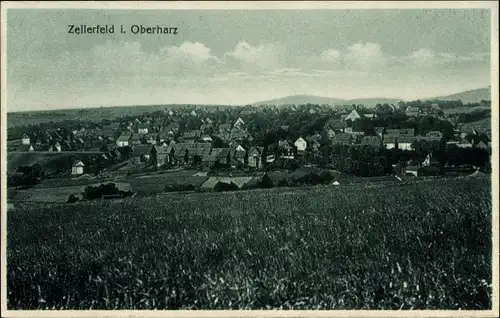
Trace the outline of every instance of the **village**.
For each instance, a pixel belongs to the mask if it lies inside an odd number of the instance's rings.
[[[491,145],[491,130],[486,126],[460,123],[458,112],[445,115],[438,102],[424,102],[416,106],[408,105],[379,104],[374,108],[366,108],[362,105],[349,105],[333,108],[326,105],[253,106],[226,108],[185,106],[132,116],[86,123],[74,128],[68,123],[31,126],[17,139],[10,137],[9,152],[18,155],[34,153],[50,156],[67,153],[66,164],[58,163],[57,168],[43,175],[51,181],[88,178],[110,182],[120,180],[124,177],[161,174],[176,172],[180,177],[179,171],[197,170],[188,175],[212,177],[204,187],[215,187],[217,181],[238,184],[236,177],[250,181],[252,177],[283,170],[329,169],[357,176],[377,176],[388,175],[415,176],[436,175],[462,167],[478,169],[486,164],[466,161],[473,150],[489,153]],[[452,159],[439,159],[438,150],[457,149],[463,158],[454,163]],[[386,161],[375,166],[378,157]],[[362,167],[365,161],[372,162],[369,166]],[[338,149],[351,149],[348,153]],[[273,117],[278,120],[270,123]]]

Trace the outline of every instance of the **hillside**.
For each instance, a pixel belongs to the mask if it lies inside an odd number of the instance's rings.
[[[253,103],[254,106],[263,105],[274,105],[278,106],[285,105],[301,105],[310,103],[313,104],[320,104],[318,105],[327,104],[331,105],[336,104],[343,103],[342,99],[327,97],[323,97],[311,95],[292,95],[294,96],[289,96],[281,98]]]
[[[491,86],[486,88],[482,88],[463,92],[445,96],[430,98],[427,100],[460,100],[464,103],[470,103],[479,102],[482,100],[491,101]]]
[[[386,104],[384,103],[391,104],[397,104],[401,99],[380,98],[379,98],[367,98],[363,99],[353,99],[342,102],[342,104],[348,104],[346,105],[352,104],[356,104],[356,105],[360,104],[365,106],[366,107],[374,107],[378,104]]]

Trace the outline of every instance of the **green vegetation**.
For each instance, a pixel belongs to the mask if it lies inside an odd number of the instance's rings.
[[[411,182],[345,186],[325,186],[216,193],[192,193],[125,199],[118,204],[112,201],[78,202],[72,205],[39,204],[30,205],[16,204],[16,210],[8,213],[7,260],[8,309],[225,309],[229,308],[254,309],[278,308],[289,309],[486,309],[491,307],[491,190],[489,178],[462,179],[418,179]]]

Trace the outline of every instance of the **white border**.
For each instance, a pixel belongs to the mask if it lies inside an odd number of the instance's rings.
[[[76,1],[46,2],[7,2],[1,2],[1,122],[1,195],[1,223],[2,227],[1,236],[1,317],[118,317],[158,317],[162,316],[177,317],[335,317],[494,317],[500,317],[499,306],[500,302],[499,293],[499,204],[498,200],[499,142],[498,129],[499,117],[498,46],[499,41],[498,30],[498,2],[494,1],[376,1],[337,1],[319,1],[315,2],[297,1],[276,1],[260,2],[238,1],[216,2],[166,2],[136,1],[132,2],[108,1],[80,2]],[[491,53],[492,129],[492,170],[493,216],[492,221],[493,261],[493,309],[486,311],[386,311],[349,310],[335,311],[211,311],[154,311],[150,310],[138,311],[131,310],[117,311],[14,311],[6,309],[6,208],[6,99],[6,11],[10,8],[26,8],[39,9],[43,8],[72,9],[78,8],[85,9],[166,9],[173,10],[188,9],[211,10],[224,9],[239,10],[246,9],[261,10],[278,9],[282,10],[341,9],[376,9],[465,8],[491,8]]]

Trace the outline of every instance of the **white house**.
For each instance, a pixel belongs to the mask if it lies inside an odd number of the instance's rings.
[[[301,137],[299,137],[295,142],[294,144],[297,149],[297,151],[302,152],[307,148],[307,142]]]
[[[197,116],[197,114],[194,109],[190,114],[193,116]]]
[[[245,122],[240,118],[242,117],[239,117],[234,124],[233,127],[238,128],[239,128],[244,125],[245,125]]]
[[[70,172],[74,175],[80,175],[84,173],[84,168],[85,166],[81,160],[77,160],[73,163],[72,168],[72,172]]]
[[[22,144],[25,145],[30,145],[31,141],[30,142],[30,137],[25,133],[24,135],[23,133],[22,140]]]
[[[130,145],[131,135],[130,133],[123,133],[117,138],[116,143],[118,147],[123,147],[128,146]]]
[[[361,119],[361,117],[359,113],[355,110],[351,110],[353,111],[344,118],[345,121],[349,120],[354,121],[357,119]]]
[[[138,127],[138,133],[141,134],[148,134],[149,132],[149,128],[147,124],[140,124]]]
[[[210,135],[204,135],[200,138],[204,141],[207,142],[211,142],[213,140]]]
[[[54,151],[61,152],[62,148],[61,150],[61,146],[59,142],[56,142],[55,146],[54,144]]]

